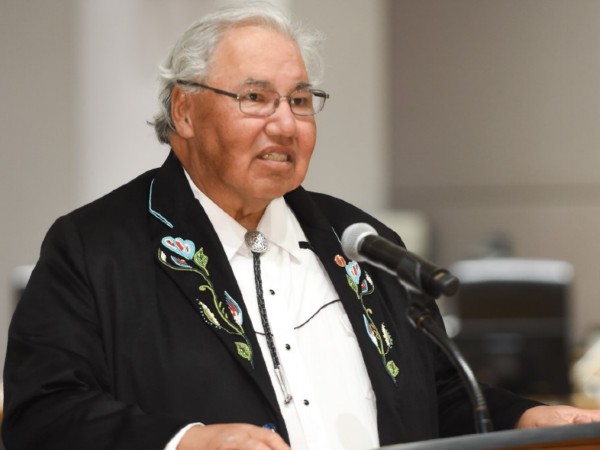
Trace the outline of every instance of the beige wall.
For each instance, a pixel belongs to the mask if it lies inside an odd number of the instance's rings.
[[[572,335],[579,342],[591,328],[600,326],[600,304],[598,291],[600,243],[597,238],[600,225],[600,2],[593,0],[416,0],[391,2],[391,11],[392,112],[389,123],[392,136],[390,180],[394,207],[421,207],[433,221],[435,260],[445,264],[477,253],[477,247],[498,232],[511,240],[516,256],[565,259],[573,264],[576,278],[571,309],[573,314]]]
[[[6,329],[12,311],[13,301],[10,280],[13,268],[34,261],[44,232],[56,217],[72,208],[75,203],[77,187],[75,182],[77,129],[73,125],[76,121],[77,64],[75,58],[77,43],[75,28],[77,21],[77,0],[56,2],[3,0],[0,5],[0,203],[2,218],[0,227],[3,243],[0,255],[0,361],[4,360]]]

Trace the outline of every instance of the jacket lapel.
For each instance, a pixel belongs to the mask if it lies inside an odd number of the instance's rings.
[[[210,221],[191,191],[182,167],[172,151],[163,166],[158,170],[149,190],[148,208],[154,223],[152,229],[157,262],[199,313],[200,326],[209,326],[221,340],[226,348],[245,369],[249,376],[253,378],[269,400],[275,411],[279,411],[274,391],[240,290],[224,250]]]
[[[340,238],[344,228],[338,230],[327,220],[309,194],[300,187],[286,195],[286,200],[296,215],[313,249],[321,261],[341,299],[356,336],[370,377],[378,398],[382,398],[378,389],[396,385],[396,379],[399,374],[399,357],[395,343],[395,338],[390,331],[392,319],[379,292],[367,270],[344,255],[341,247]]]

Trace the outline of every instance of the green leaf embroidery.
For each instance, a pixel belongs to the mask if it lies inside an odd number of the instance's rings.
[[[251,361],[252,356],[252,352],[250,348],[246,343],[242,342],[235,342],[238,354],[245,359],[249,361]]]
[[[386,368],[388,372],[392,377],[394,380],[398,375],[400,370],[393,360],[387,361]]]
[[[346,275],[347,280],[350,286],[355,293],[358,297],[360,300],[360,297],[358,293],[358,287],[357,285],[352,278],[348,275]]]
[[[193,259],[196,264],[200,267],[205,270],[208,262],[208,257],[204,254],[203,249],[204,248],[200,248],[194,255]]]

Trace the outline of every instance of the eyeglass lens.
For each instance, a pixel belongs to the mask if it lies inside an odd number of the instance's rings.
[[[310,90],[298,90],[285,97],[280,96],[277,92],[266,90],[256,90],[239,95],[239,102],[241,111],[248,114],[260,116],[268,116],[274,113],[282,99],[287,100],[293,113],[300,116],[310,116],[320,112],[324,105],[325,97],[314,93]]]

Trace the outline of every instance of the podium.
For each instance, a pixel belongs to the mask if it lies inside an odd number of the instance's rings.
[[[380,447],[380,450],[528,450],[547,449],[570,450],[600,450],[600,422],[591,424],[582,424],[545,428],[525,429],[501,431],[461,436]]]

